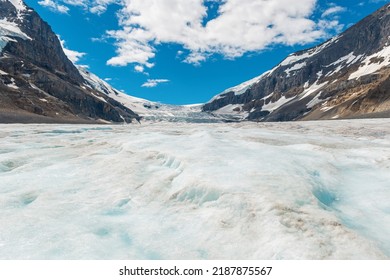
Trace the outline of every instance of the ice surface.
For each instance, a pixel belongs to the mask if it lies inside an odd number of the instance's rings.
[[[0,259],[388,259],[390,255],[390,125],[388,120],[353,120],[318,122],[214,124],[148,123],[141,125],[94,126],[76,125],[0,125]]]

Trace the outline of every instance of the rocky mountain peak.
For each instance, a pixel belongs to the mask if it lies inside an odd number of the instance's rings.
[[[72,62],[68,59],[63,50],[58,38],[49,25],[41,19],[39,15],[20,0],[0,0],[0,122],[94,122],[98,121],[115,122],[130,122],[135,119],[139,119],[138,115],[97,88],[86,87],[87,82]]]
[[[266,121],[274,121],[341,118],[372,116],[390,116],[389,88],[384,87],[389,78],[390,52],[390,6],[386,5],[339,35],[313,48],[293,53],[271,70],[255,78],[236,87],[229,89],[214,97],[211,101],[204,105],[203,110],[211,112],[230,118]]]

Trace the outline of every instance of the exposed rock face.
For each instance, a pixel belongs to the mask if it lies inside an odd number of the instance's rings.
[[[0,0],[0,122],[94,122],[98,121],[121,122],[131,122],[135,119],[139,120],[139,116],[129,109],[88,84],[71,61],[67,58],[62,49],[60,42],[47,23],[43,21],[35,11],[28,7],[20,0],[19,5],[13,5],[19,0],[13,0],[13,4],[8,0]]]
[[[270,71],[252,80],[225,91],[203,106],[203,110],[231,118],[264,121],[279,121],[325,119],[367,117],[390,117],[390,5],[387,5],[361,21],[340,35],[314,48],[298,52],[291,55]]]

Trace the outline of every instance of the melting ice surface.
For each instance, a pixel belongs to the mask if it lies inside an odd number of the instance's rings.
[[[200,124],[156,123],[122,126],[44,125],[0,125],[0,259],[389,259],[390,253],[390,125],[388,120],[355,120],[345,121],[291,123]]]

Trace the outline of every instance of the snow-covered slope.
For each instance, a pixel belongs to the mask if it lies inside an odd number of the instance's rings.
[[[382,116],[390,117],[390,53],[390,7],[388,4],[343,33],[316,47],[295,53],[290,55],[275,67],[260,76],[224,91],[212,99],[204,106],[203,110],[228,117],[239,119],[275,121],[306,119],[321,119]]]
[[[18,37],[23,39],[26,40],[31,40],[31,38],[21,31],[17,24],[18,23],[8,21],[6,18],[2,18],[4,19],[0,19],[0,53],[1,53],[6,44],[11,41],[15,41],[14,37]]]
[[[17,19],[22,20],[23,18],[23,13],[27,12],[28,10],[27,6],[24,4],[23,0],[0,0],[0,2],[7,2],[11,3],[14,7],[17,14]]]
[[[22,0],[0,0],[0,2],[5,2],[7,1],[13,5],[17,14],[17,17],[8,17],[0,18],[0,54],[2,50],[9,41],[15,41],[14,37],[18,37],[27,40],[27,39],[31,40],[31,38],[23,32],[21,30],[16,20],[20,21],[23,20],[23,15],[27,10],[27,9]]]
[[[377,73],[382,69],[390,67],[390,39],[388,44],[382,49],[372,55],[364,56],[360,59],[361,63],[358,69],[349,76],[349,80],[354,79],[359,79],[364,76]],[[347,61],[346,65],[349,66],[355,59],[348,63]],[[351,55],[354,57],[353,52]]]

